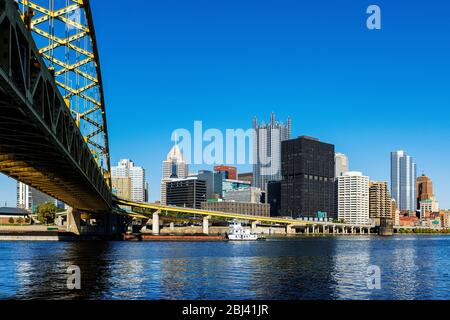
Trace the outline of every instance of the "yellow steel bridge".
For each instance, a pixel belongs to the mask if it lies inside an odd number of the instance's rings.
[[[212,211],[190,208],[170,206],[166,206],[158,204],[133,202],[116,198],[113,198],[113,202],[118,205],[127,206],[133,208],[147,209],[153,212],[159,211],[162,214],[166,213],[205,216],[213,218],[218,218],[230,220],[237,219],[237,220],[256,221],[261,223],[300,226],[310,224],[312,222],[283,218],[260,216],[253,216],[226,212]],[[145,216],[145,213],[137,213],[138,216]]]

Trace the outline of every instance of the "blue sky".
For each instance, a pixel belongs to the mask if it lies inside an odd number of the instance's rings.
[[[282,120],[293,117],[293,136],[306,134],[336,145],[336,150],[349,156],[351,169],[362,171],[375,180],[389,180],[389,155],[392,150],[404,149],[415,158],[420,175],[423,171],[432,178],[441,207],[450,207],[450,144],[449,140],[450,94],[450,3],[438,0],[404,1],[317,0],[313,1],[285,0],[170,0],[160,1],[136,0],[131,4],[124,2],[106,6],[102,1],[92,1],[105,88],[112,163],[122,158],[130,158],[146,168],[152,201],[158,198],[162,162],[172,145],[170,138],[172,131],[178,128],[192,129],[195,120],[202,120],[204,128],[250,128],[253,116],[267,121],[272,111]],[[366,8],[371,4],[380,5],[382,12],[382,31],[371,31],[366,28]],[[15,183],[9,179],[0,177],[0,204],[15,205]]]

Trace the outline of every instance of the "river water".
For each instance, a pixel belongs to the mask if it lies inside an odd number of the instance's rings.
[[[170,243],[134,242],[0,242],[0,299],[232,299],[266,299],[270,300],[301,299],[450,299],[450,236],[415,236],[405,235],[386,238],[370,236],[306,237],[255,242],[174,242]],[[67,288],[68,266],[80,267],[81,290],[71,290]],[[380,277],[367,273],[379,267]]]

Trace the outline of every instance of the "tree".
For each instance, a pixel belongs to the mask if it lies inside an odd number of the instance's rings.
[[[24,219],[21,217],[19,217],[16,221],[17,224],[23,224],[24,223]]]
[[[36,211],[38,216],[38,219],[41,223],[46,224],[53,224],[56,217],[56,207],[54,203],[49,202],[47,203],[40,204]]]
[[[10,225],[11,224],[14,224],[15,220],[14,222],[14,218],[10,217],[8,221]]]

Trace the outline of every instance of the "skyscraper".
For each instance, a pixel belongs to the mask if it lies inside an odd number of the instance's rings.
[[[166,184],[171,181],[175,179],[185,179],[188,175],[188,165],[184,159],[183,155],[178,145],[175,145],[170,151],[167,155],[165,162],[163,160],[162,169],[161,191],[160,200],[162,205],[167,205],[166,192]]]
[[[200,209],[202,202],[206,202],[206,182],[195,177],[190,177],[183,179],[173,179],[166,182],[166,199],[167,205]]]
[[[224,181],[223,174],[218,172],[215,172],[207,170],[200,170],[197,174],[193,175],[192,176],[192,177],[196,177],[200,180],[202,180],[206,182],[206,200],[211,199],[218,198],[222,196],[223,182]]]
[[[360,172],[347,172],[337,178],[337,182],[338,188],[337,187],[338,199],[338,219],[350,224],[369,224],[369,177],[365,176]]]
[[[293,140],[284,141],[282,144],[282,171],[281,194],[281,215],[286,215],[294,217],[304,217],[315,218],[319,217],[319,213],[326,213],[328,218],[332,218],[336,217],[335,203],[335,167],[334,158],[335,152],[334,145],[321,142],[316,139],[304,136]]]
[[[423,175],[417,178],[416,186],[417,194],[417,208],[420,208],[420,202],[424,200],[428,200],[433,198],[434,197],[433,190],[433,186],[432,182],[430,178],[424,174]]]
[[[376,225],[380,225],[381,219],[384,218],[390,219],[394,219],[392,212],[392,203],[388,188],[388,182],[377,182],[371,181],[369,187],[369,198],[370,200],[369,204],[370,214],[370,218],[374,220]]]
[[[404,151],[396,151],[391,153],[391,186],[392,198],[396,200],[399,210],[404,211],[414,211],[417,209],[416,188],[416,165],[413,161],[413,158]]]
[[[55,203],[56,207],[61,207],[59,202],[53,198],[25,184],[18,181],[17,186],[17,207],[21,209],[26,210],[31,213],[35,211],[39,205],[49,202]]]
[[[140,202],[145,202],[148,200],[148,196],[147,185],[145,175],[145,169],[141,167],[135,165],[133,161],[128,159],[122,159],[118,164],[118,166],[114,166],[111,168],[112,178],[125,178],[129,177],[131,180],[131,201]]]
[[[349,171],[349,162],[348,157],[344,154],[340,153],[336,153],[335,156],[335,177],[338,177]]]
[[[276,122],[274,113],[272,113],[269,125],[264,123],[258,125],[256,117],[254,119],[253,126],[254,130],[253,153],[254,161],[253,170],[253,186],[262,189],[263,191],[267,191],[267,183],[270,181],[281,181],[281,145],[282,141],[289,140],[291,136],[291,120],[289,117],[285,127],[282,122]]]

